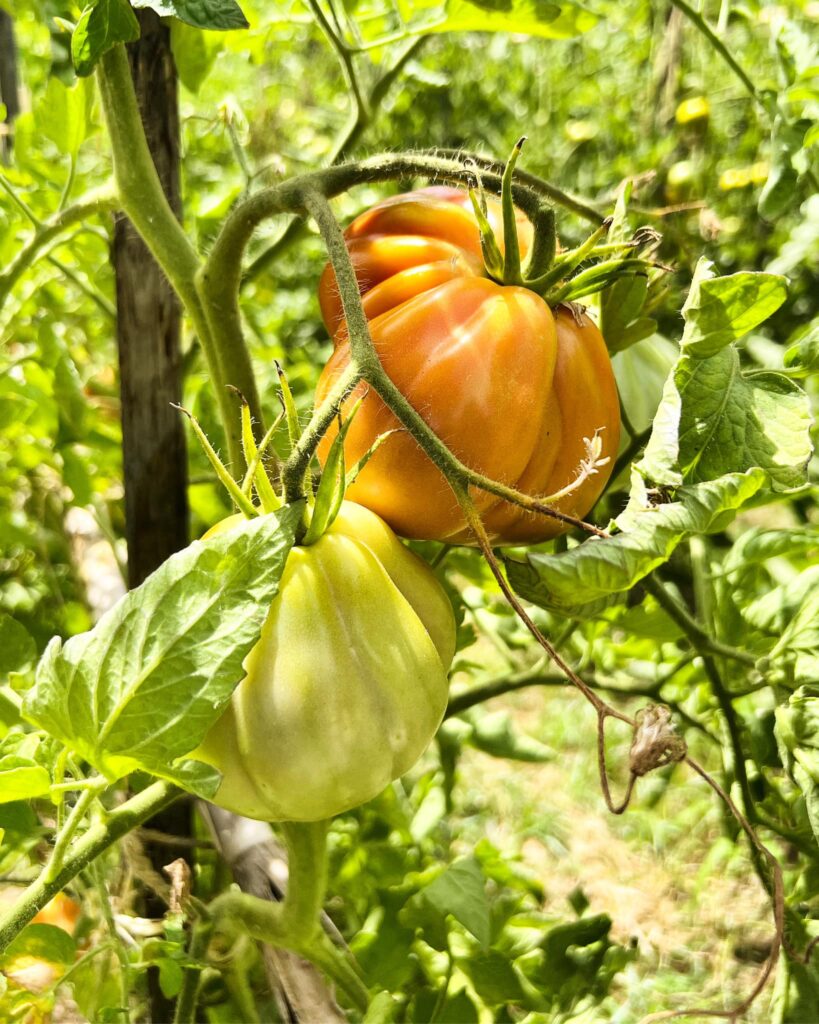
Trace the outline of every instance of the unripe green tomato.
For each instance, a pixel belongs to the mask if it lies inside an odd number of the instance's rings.
[[[264,820],[312,821],[328,818],[367,801],[412,767],[430,743],[442,719],[448,697],[447,671],[455,650],[455,622],[450,602],[428,565],[405,547],[379,517],[356,503],[344,502],[336,520],[315,544],[292,549],[259,641],[244,661],[246,676],[233,693],[230,704],[192,756],[216,767],[224,776],[214,803],[246,816]],[[242,517],[233,516],[214,526],[209,535],[229,529]]]
[[[679,202],[691,198],[695,190],[697,170],[696,164],[690,160],[678,161],[670,166],[667,172],[665,186],[665,197],[668,202]]]

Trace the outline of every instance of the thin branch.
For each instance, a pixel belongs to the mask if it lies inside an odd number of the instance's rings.
[[[542,673],[530,673],[506,674],[473,687],[450,698],[445,714],[445,719],[461,714],[473,707],[501,696],[531,687],[565,687],[567,680],[563,673]],[[586,675],[587,684],[596,690],[601,690],[624,697],[644,697],[652,699],[658,699],[658,687],[620,687],[602,681],[598,678]]]
[[[338,58],[348,89],[353,98],[354,107],[353,118],[365,118],[367,114],[367,105],[361,90],[351,50],[330,24],[324,13],[318,0],[306,0],[318,24]]]
[[[682,630],[699,653],[705,656],[712,654],[727,658],[751,668],[755,667],[758,659],[753,655],[715,640],[711,637],[681,603],[677,601],[661,582],[651,576],[642,581],[646,589]]]
[[[425,37],[419,37],[408,44],[389,67],[380,76],[372,87],[366,102],[363,106],[356,104],[348,122],[331,148],[329,162],[331,166],[337,164],[353,147],[372,121],[373,117],[392,85],[407,63],[420,49],[425,41]],[[249,263],[242,277],[242,288],[262,272],[284,251],[306,234],[306,224],[301,218],[293,218],[273,242]]]
[[[770,867],[773,885],[771,898],[774,912],[775,934],[771,944],[771,951],[756,983],[746,998],[739,1005],[727,1010],[695,1007],[683,1010],[671,1010],[650,1014],[642,1019],[640,1024],[656,1024],[656,1022],[678,1018],[699,1016],[723,1019],[737,1022],[745,1015],[767,983],[777,962],[783,944],[785,923],[784,914],[784,887],[782,870],[775,856],[759,839],[754,829],[724,789],[697,761],[687,756],[683,761],[705,781],[729,809],[746,835],[753,848],[763,857]]]
[[[0,916],[0,953],[50,899],[69,884],[80,872],[120,838],[179,797],[182,792],[168,782],[158,781],[109,813],[105,821],[94,823],[73,845],[54,879],[47,880],[44,871],[26,888],[17,901]]]
[[[111,211],[117,207],[117,200],[111,188],[102,188],[88,193],[83,199],[55,214],[47,222],[37,223],[34,235],[0,276],[0,307],[1,309],[12,288],[25,271],[31,267],[42,252],[67,229],[79,223],[84,223],[94,216]],[[4,179],[0,175],[0,184],[6,187]],[[23,203],[23,209],[28,213],[27,207]]]
[[[736,60],[727,47],[711,28],[700,13],[693,8],[684,0],[671,0],[672,5],[681,11],[696,27],[706,38],[715,51],[716,50],[738,77],[749,93],[760,105],[765,106],[761,99],[756,87],[750,77]]]
[[[632,768],[624,799],[618,805],[613,802],[609,784],[605,758],[604,731],[606,720],[611,717],[635,726],[635,721],[607,704],[566,664],[532,621],[506,581],[499,563],[495,557],[479,515],[467,493],[460,490],[458,496],[485,557],[502,591],[518,616],[550,658],[595,708],[598,718],[598,763],[602,790],[607,806],[612,813],[621,814],[628,806],[635,780],[635,773]],[[773,854],[761,841],[747,818],[739,809],[725,790],[691,756],[684,756],[683,761],[703,778],[727,806],[748,838],[754,852],[764,858],[770,868],[773,881],[771,894],[774,916],[775,932],[770,955],[753,989],[742,1003],[728,1011],[705,1009],[674,1011],[648,1017],[642,1023],[685,1016],[707,1016],[735,1020],[744,1015],[765,986],[778,959],[784,936],[784,887],[781,867]]]

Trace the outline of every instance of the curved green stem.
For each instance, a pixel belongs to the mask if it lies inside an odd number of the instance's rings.
[[[202,967],[213,928],[211,920],[196,919],[193,924],[188,951],[188,957],[191,962],[184,968],[182,985],[177,998],[173,1024],[195,1024],[197,1000]]]
[[[19,899],[0,916],[0,953],[48,901],[65,887],[86,867],[117,840],[173,801],[182,792],[169,783],[162,781],[153,784],[111,812],[105,821],[93,824],[73,845],[64,859],[59,872],[49,879],[44,871],[24,890]]]
[[[242,932],[270,945],[290,950],[310,960],[334,981],[359,1011],[365,1011],[369,1002],[369,993],[354,967],[321,929],[320,914],[326,888],[326,842],[329,820],[311,823],[282,823],[281,828],[285,835],[288,847],[289,881],[284,903],[277,904],[246,893],[232,891],[218,896],[209,907],[216,928],[230,926],[233,921],[240,924]]]
[[[710,27],[701,14],[693,8],[684,0],[671,0],[672,5],[681,11],[696,27],[706,38],[712,47],[725,61],[738,77],[752,97],[763,106],[757,89],[750,77],[736,60],[723,42]]]
[[[46,222],[37,222],[34,236],[23,247],[4,272],[0,273],[0,308],[1,308],[18,279],[30,268],[45,249],[67,229],[77,224],[84,223],[92,217],[116,209],[117,199],[111,188],[102,188],[88,193],[83,199],[57,213]],[[0,184],[6,185],[0,176]]]
[[[50,881],[59,875],[62,868],[66,853],[77,830],[94,800],[108,785],[107,780],[102,779],[91,780],[93,784],[83,788],[64,824],[57,836],[50,858],[44,870],[45,879]]]
[[[288,881],[286,897],[283,904],[282,924],[290,940],[300,945],[311,945],[320,931],[320,917],[327,884],[327,860],[326,847],[330,821],[324,820],[317,822],[283,822],[280,827],[286,839],[288,851]]]
[[[605,218],[594,206],[579,197],[558,188],[542,178],[525,171],[516,171],[517,184],[528,187],[539,196],[567,209],[593,224],[601,224]],[[467,158],[469,163],[483,171],[499,176],[503,174],[504,164],[494,159],[469,153],[465,154],[459,149],[439,148],[436,153],[449,158]]]
[[[121,206],[165,273],[188,313],[203,348],[226,433],[233,474],[240,477],[244,472],[240,411],[225,388],[231,383],[244,394],[256,419],[260,421],[255,382],[241,331],[236,332],[234,320],[223,325],[222,316],[230,316],[232,305],[225,310],[211,301],[206,287],[198,279],[200,261],[192,244],[169,205],[150,154],[138,108],[125,47],[117,44],[102,57],[97,70],[103,109],[111,143],[115,184]]]
[[[237,294],[237,284],[241,279],[242,258],[254,230],[265,220],[283,213],[305,214],[304,197],[310,191],[331,199],[357,185],[420,176],[467,187],[477,185],[475,171],[468,165],[472,158],[466,153],[461,160],[440,157],[434,153],[383,154],[359,161],[333,166],[296,177],[262,190],[236,204],[227,218],[215,242],[205,269],[213,286],[218,287],[224,295]],[[537,217],[541,208],[541,198],[533,188],[517,179],[513,187],[515,204],[532,218]],[[481,180],[496,193],[500,193],[503,167],[498,172],[487,170]]]

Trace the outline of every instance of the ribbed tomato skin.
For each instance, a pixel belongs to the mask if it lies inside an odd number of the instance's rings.
[[[607,464],[554,506],[577,518],[586,515],[607,483],[619,443],[619,403],[609,355],[600,331],[587,316],[561,306],[554,312],[538,294],[521,287],[500,285],[485,276],[480,255],[480,237],[468,196],[458,189],[436,188],[393,197],[360,215],[345,232],[373,342],[386,373],[439,437],[462,462],[486,476],[538,497],[555,493],[575,479],[586,454],[584,439],[599,434]],[[450,485],[376,395],[362,383],[348,399],[342,414],[364,396],[344,445],[349,466],[365,455],[379,436],[391,431],[348,490],[348,498],[372,509],[404,537],[462,543],[473,542]],[[472,493],[494,544],[536,543],[565,531],[565,525],[554,519],[529,513],[477,488]],[[350,361],[349,345],[333,270],[327,265],[318,288],[321,310],[336,347],[317,384],[316,403],[320,404]],[[524,255],[531,243],[531,225],[519,214],[518,233]],[[490,200],[488,217],[502,239],[500,207]],[[318,449],[323,462],[335,432],[331,429]]]
[[[242,815],[268,821],[317,821],[335,816],[372,798],[412,767],[430,743],[444,715],[448,697],[447,672],[455,650],[455,620],[448,597],[428,565],[401,543],[388,526],[369,510],[346,500],[334,522],[314,544],[293,547],[258,642],[244,660],[245,674],[217,722],[191,756],[217,768],[223,776],[214,803]],[[233,516],[215,525],[206,537],[229,530],[244,517]]]

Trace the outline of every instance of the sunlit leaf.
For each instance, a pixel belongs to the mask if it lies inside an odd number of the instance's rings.
[[[557,554],[529,553],[524,561],[507,560],[507,570],[510,581],[517,592],[527,600],[542,607],[567,613],[586,604],[607,599],[628,590],[657,567],[665,563],[679,544],[692,535],[723,529],[739,508],[763,486],[765,478],[761,471],[754,470],[743,474],[729,474],[718,480],[679,488],[672,501],[640,506],[635,492],[629,512],[621,518],[622,531],[606,539],[591,538],[571,550]]]
[[[200,29],[224,30],[248,28],[248,22],[238,4],[233,0],[131,0],[132,6],[137,9],[150,9],[163,17],[175,17],[187,24]]]
[[[177,760],[198,745],[241,679],[243,659],[258,639],[285,564],[302,511],[298,503],[273,514],[248,521],[172,556],[139,587],[129,593],[89,632],[62,643],[52,640],[38,668],[35,688],[26,695],[24,715],[74,750],[113,780],[140,767],[210,796],[218,786],[219,774],[198,762]]]
[[[82,77],[90,75],[101,57],[116,44],[133,41],[139,38],[140,32],[139,24],[133,11],[127,0],[97,0],[83,10],[72,37],[71,48],[73,62],[77,74]]]

